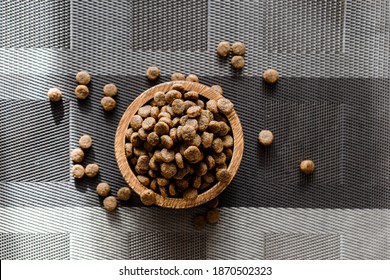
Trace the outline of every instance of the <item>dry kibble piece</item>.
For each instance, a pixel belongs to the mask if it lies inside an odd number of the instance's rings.
[[[197,176],[195,176],[192,183],[192,187],[196,189],[199,189],[202,183],[202,181],[201,177]]]
[[[142,118],[146,118],[150,116],[151,114],[151,108],[153,108],[149,105],[146,105],[139,108],[138,113],[138,115],[142,117]]]
[[[198,190],[194,188],[190,188],[186,190],[183,194],[183,198],[186,200],[195,200],[197,198],[198,194]]]
[[[166,117],[165,118],[171,119],[171,115],[167,112],[164,110],[163,110],[165,107],[166,106],[162,107],[160,113],[158,115],[158,119]]]
[[[215,114],[219,113],[217,103],[215,100],[210,100],[206,102],[206,109]]]
[[[140,183],[145,186],[149,186],[150,182],[150,180],[147,176],[139,175],[138,174],[137,178]],[[150,170],[148,171],[152,171],[152,172],[154,171]]]
[[[198,130],[201,132],[207,130],[208,127],[210,122],[210,119],[207,113],[206,114],[203,110],[199,118],[198,119]]]
[[[104,110],[107,111],[111,111],[115,108],[116,104],[116,102],[112,97],[106,96],[101,99],[101,104]]]
[[[200,162],[202,163],[199,163],[196,167],[195,171],[196,175],[202,177],[200,176],[204,176],[207,173],[208,169],[208,167],[206,163],[204,162]]]
[[[173,147],[174,143],[170,136],[166,135],[162,135],[164,136],[161,136],[161,144],[164,148],[169,149]]]
[[[263,130],[259,133],[258,138],[259,143],[265,146],[268,146],[272,144],[273,143],[273,139],[274,137],[272,132],[268,130]]]
[[[143,119],[142,117],[138,115],[134,115],[131,120],[130,123],[130,125],[133,130],[133,131],[137,131],[142,127]]]
[[[172,90],[177,90],[181,92],[185,92],[184,86],[180,83],[176,83],[172,85]],[[184,79],[185,81],[185,77],[183,74]]]
[[[143,142],[139,137],[137,132],[135,132],[131,135],[130,139],[131,143],[134,147],[140,146],[144,143]]]
[[[185,111],[189,109],[189,108],[193,106],[197,106],[196,103],[190,100],[186,100],[184,101]]]
[[[198,147],[194,146],[189,146],[184,152],[184,156],[188,161],[188,162],[192,163],[196,163],[200,162],[203,158],[203,154],[202,153],[199,149]]]
[[[168,150],[164,148],[164,149],[161,150],[161,158],[163,162],[168,163],[173,161],[174,159],[175,154],[174,151]]]
[[[148,133],[144,130],[146,129],[142,128],[138,130],[138,136],[141,140],[146,141],[147,139]]]
[[[153,179],[151,183],[150,184],[150,189],[154,190],[152,191],[157,191],[158,187],[157,183],[157,179]]]
[[[183,179],[188,173],[189,173],[190,169],[189,165],[185,165],[185,167],[181,169],[178,169],[178,170],[174,177],[172,178],[179,180]]]
[[[199,95],[199,93],[195,91],[189,91],[185,93],[184,94],[184,99],[189,100],[194,102],[198,101]]]
[[[157,161],[155,156],[152,156],[150,159],[149,163],[149,167],[150,169],[155,171],[159,170],[159,165]]]
[[[180,91],[176,90],[172,90],[168,91],[165,95],[165,100],[167,104],[172,104],[172,103],[175,99],[179,99],[182,98],[182,93]]]
[[[184,81],[185,79],[185,75],[181,73],[177,72],[176,72],[172,74],[171,77],[171,81]]]
[[[77,179],[81,179],[84,175],[85,174],[85,170],[83,166],[79,164],[75,164],[77,165],[72,166],[72,176]]]
[[[208,131],[212,133],[219,133],[220,129],[220,122],[216,121],[210,121],[209,125],[208,126]]]
[[[196,130],[198,130],[198,121],[195,119],[189,119],[189,118],[186,120],[184,125],[188,125],[191,126]]]
[[[230,180],[232,175],[231,174],[227,169],[221,169],[217,171],[216,176],[217,180],[223,183],[225,183],[229,181]]]
[[[170,128],[173,127],[173,123],[171,119],[167,117],[161,117],[159,120],[159,122],[165,122]]]
[[[169,135],[170,137],[173,141],[174,142],[176,142],[178,140],[177,137],[177,128],[174,128],[170,129]]]
[[[184,167],[184,163],[182,155],[180,153],[176,153],[175,156],[175,161],[177,165],[178,168],[183,169]]]
[[[131,157],[130,160],[128,160],[131,166],[136,166],[137,162],[138,159],[135,157]]]
[[[128,201],[130,199],[132,191],[131,190],[129,187],[122,187],[118,190],[117,194],[118,200],[124,201]]]
[[[148,189],[144,191],[143,191],[140,197],[142,203],[145,205],[149,206],[155,203],[156,199],[156,195],[152,190]]]
[[[147,137],[147,141],[150,145],[155,146],[159,145],[160,139],[157,133],[156,132],[152,132],[150,133],[149,133]]]
[[[160,112],[159,108],[156,106],[152,106],[150,112],[150,116],[156,119],[157,119]]]
[[[236,69],[242,69],[245,65],[245,61],[243,57],[241,56],[236,55],[232,57],[231,62],[232,67]]]
[[[75,89],[75,95],[77,99],[82,100],[83,100],[87,98],[89,94],[89,90],[87,86],[83,85],[78,85]]]
[[[218,135],[221,136],[225,136],[229,133],[230,129],[231,128],[227,125],[228,124],[222,121],[218,122],[219,124],[219,128]]]
[[[154,153],[154,157],[156,161],[156,162],[161,163],[163,162],[161,152],[161,150],[156,150]]]
[[[223,150],[223,143],[221,138],[217,138],[213,140],[211,147],[215,152],[216,153],[221,153]]]
[[[102,182],[98,184],[96,188],[96,191],[98,195],[104,197],[108,196],[110,192],[110,188],[109,184],[105,182]]]
[[[198,147],[201,145],[202,141],[201,135],[200,137],[197,133],[194,138],[192,140],[188,141],[186,141],[186,144],[193,146],[197,146]]]
[[[76,81],[81,85],[88,85],[90,83],[91,79],[91,78],[90,74],[86,71],[81,71],[77,73],[76,77]]]
[[[202,143],[203,148],[210,148],[212,145],[214,137],[213,133],[205,132],[204,131],[201,137]]]
[[[221,86],[219,85],[214,85],[210,87],[212,88],[211,89],[218,93],[222,95],[223,94],[223,90]]]
[[[143,120],[142,124],[142,128],[145,130],[149,130],[153,129],[156,123],[156,120],[152,117],[148,117],[144,120]]]
[[[218,171],[223,169],[227,169],[228,167],[226,163],[221,163],[223,164],[218,164],[217,163],[216,168],[217,173]]]
[[[137,167],[138,165],[140,169],[145,170],[149,170],[149,160],[150,160],[149,156],[145,155],[143,155],[139,157],[137,161]]]
[[[220,213],[218,209],[211,209],[207,212],[206,217],[206,219],[208,224],[217,224],[219,222],[220,218]]]
[[[116,198],[113,196],[108,196],[110,197],[106,197],[103,201],[103,205],[106,210],[110,212],[114,211],[117,207],[118,203]]]
[[[300,170],[307,175],[308,175],[314,172],[315,168],[314,162],[311,160],[305,160],[300,163]]]
[[[162,163],[161,166],[161,174],[164,178],[169,179],[171,179],[177,172],[177,168],[175,164],[173,163]]]
[[[159,186],[159,190],[162,197],[164,198],[168,197],[168,193],[166,189],[166,187]]]
[[[175,99],[172,103],[172,107],[173,111],[176,115],[181,115],[183,113],[185,109],[185,105],[183,100],[179,99]]]
[[[233,103],[229,100],[225,98],[222,98],[217,100],[217,104],[219,111],[226,115],[232,112],[234,108],[234,107]]]
[[[216,164],[219,165],[224,164],[226,161],[226,156],[222,151],[221,153],[217,153],[213,155],[213,157],[215,161]]]
[[[154,127],[154,132],[158,134],[157,135],[161,136],[162,135],[168,135],[169,131],[169,125],[164,122],[158,122]]]
[[[209,189],[212,185],[213,184],[209,183],[203,182],[200,188],[199,187],[199,191],[205,191]]]
[[[216,197],[205,204],[206,206],[207,207],[211,209],[216,208],[217,208],[219,204],[219,200],[218,197]]]
[[[126,131],[125,136],[127,141],[130,141],[130,138],[133,132],[134,132],[132,128],[128,128]]]
[[[193,223],[193,224],[196,230],[200,230],[204,229],[207,223],[206,219],[204,215],[199,215],[195,217],[194,216]]]
[[[156,178],[160,176],[160,173],[158,171],[150,169],[147,174],[149,174],[147,175],[151,178]]]
[[[196,101],[196,105],[202,108],[202,111],[204,109],[205,105],[204,101],[200,99]]]
[[[196,117],[200,116],[201,112],[202,112],[202,108],[198,106],[193,106],[187,109],[187,115],[192,118],[196,118]]]
[[[159,178],[156,179],[156,181],[158,185],[159,186],[160,186],[164,187],[169,185],[170,181],[168,179],[159,177]]]
[[[84,153],[82,149],[80,148],[76,148],[72,150],[70,156],[71,154],[71,158],[73,162],[78,163],[82,162],[84,158]]]
[[[213,173],[210,171],[209,171],[203,176],[202,177],[203,181],[210,184],[214,182],[215,181],[215,177]]]
[[[146,170],[139,167],[141,166],[137,165],[136,165],[134,169],[135,169],[136,173],[140,175],[144,175],[148,173],[148,170]]]
[[[79,146],[83,149],[87,149],[91,147],[92,145],[92,140],[91,136],[87,135],[84,135],[80,137],[79,142]]]
[[[185,178],[185,179],[176,180],[176,187],[178,191],[183,192],[187,189],[188,189],[189,185],[189,180]]]
[[[103,92],[105,96],[112,97],[116,96],[118,92],[118,90],[115,84],[111,83],[106,85],[105,85],[103,89]]]
[[[140,156],[147,155],[148,155],[147,151],[142,147],[134,147],[133,149],[133,153],[138,159]]]
[[[62,98],[62,93],[60,89],[56,88],[52,88],[50,89],[49,89],[47,93],[49,100],[53,102],[57,102],[61,100]]]
[[[199,79],[198,76],[197,76],[193,74],[189,74],[186,78],[186,81],[195,82],[199,83]]]
[[[208,155],[205,160],[205,164],[207,165],[207,169],[209,170],[214,168],[215,166],[215,162],[214,158],[210,155]]]
[[[233,150],[229,148],[228,149],[224,149],[223,153],[224,152],[225,153],[227,161],[228,161],[232,158],[233,154]]]
[[[234,140],[232,136],[231,135],[227,135],[222,138],[224,148],[232,148],[234,144]]]
[[[224,57],[228,56],[231,50],[231,48],[229,42],[223,41],[222,41],[218,44],[217,49],[217,53],[220,57]]]
[[[165,97],[165,93],[160,91],[161,92],[156,92],[154,95],[154,100],[156,103],[156,105],[160,107],[165,105],[166,101]]]
[[[98,174],[99,170],[99,166],[96,164],[88,164],[85,168],[85,174],[87,177],[91,177],[91,178],[96,176]]]
[[[180,118],[179,117],[175,117],[172,121],[172,126],[175,127],[180,123]]]
[[[279,73],[274,69],[269,69],[263,72],[263,77],[264,81],[270,84],[273,84],[277,82],[279,78]]]
[[[146,77],[151,81],[153,81],[159,78],[160,74],[160,69],[158,67],[154,66],[150,67],[146,70]]]
[[[234,43],[233,43],[232,47],[232,51],[234,55],[239,55],[241,56],[245,54],[246,50],[246,45],[241,42],[236,42]]]
[[[187,125],[186,125],[181,128],[181,136],[184,141],[190,141],[194,139],[196,135],[196,131],[193,126]]]
[[[177,195],[176,188],[174,183],[170,183],[168,188],[169,194],[170,196],[175,197]]]

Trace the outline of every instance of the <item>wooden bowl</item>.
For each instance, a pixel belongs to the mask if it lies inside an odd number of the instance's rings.
[[[135,115],[138,109],[153,99],[155,93],[159,91],[167,92],[171,89],[173,85],[178,83],[182,84],[186,91],[194,90],[208,99],[218,100],[223,96],[208,87],[199,83],[184,81],[175,81],[160,84],[149,89],[144,92],[133,101],[124,113],[118,125],[115,138],[115,153],[117,162],[120,170],[124,178],[130,187],[139,195],[147,188],[140,183],[133,172],[129,164],[125,154],[125,133],[129,126],[131,118]],[[155,205],[167,208],[191,208],[206,203],[219,195],[229,184],[238,171],[241,161],[244,147],[243,134],[242,128],[238,117],[234,110],[227,117],[231,125],[234,141],[233,154],[227,170],[232,174],[230,181],[224,183],[218,182],[208,190],[202,193],[194,200],[185,200],[182,198],[164,198],[160,195],[156,193],[156,200]]]

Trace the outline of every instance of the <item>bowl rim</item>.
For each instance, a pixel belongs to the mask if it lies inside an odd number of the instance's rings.
[[[115,138],[115,155],[119,169],[123,177],[132,190],[139,195],[145,190],[149,189],[141,184],[136,177],[129,164],[125,152],[125,147],[126,139],[125,135],[130,123],[131,118],[135,115],[139,108],[143,106],[151,100],[156,92],[160,91],[165,92],[171,90],[173,85],[181,83],[186,91],[193,90],[198,92],[202,96],[210,100],[217,100],[224,97],[222,95],[213,90],[209,87],[200,83],[185,81],[172,81],[159,84],[148,89],[138,96],[127,108],[123,114],[121,119],[117,127]],[[223,183],[218,182],[209,189],[201,194],[194,200],[186,200],[182,198],[165,198],[156,193],[156,202],[153,204],[166,208],[191,208],[206,203],[219,195],[231,182],[238,170],[242,159],[244,148],[244,143],[242,127],[237,114],[234,110],[226,116],[228,118],[230,126],[232,130],[234,142],[233,154],[227,169],[232,175],[229,181]]]

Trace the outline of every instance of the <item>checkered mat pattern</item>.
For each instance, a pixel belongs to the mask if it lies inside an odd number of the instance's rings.
[[[390,165],[390,101],[389,88],[390,0],[364,1],[360,0],[278,1],[274,0],[178,1],[153,0],[146,3],[137,0],[99,1],[64,0],[50,1],[0,0],[0,148],[0,259],[389,259],[390,215],[389,183]],[[106,213],[94,189],[99,181],[109,181],[114,192],[125,184],[116,164],[113,147],[116,126],[128,105],[142,92],[155,84],[145,80],[145,69],[151,65],[158,65],[163,73],[159,82],[166,82],[172,72],[195,73],[205,85],[220,84],[224,89],[224,95],[233,101],[244,129],[245,149],[240,169],[232,183],[221,196],[221,222],[200,232],[194,230],[191,221],[196,214],[206,212],[202,208],[177,210],[143,207],[136,195],[113,213]],[[83,132],[93,136],[94,146],[87,154],[85,162],[98,162],[101,168],[98,178],[75,181],[70,175],[69,151],[77,146],[77,139]],[[216,57],[215,48],[220,40],[241,41],[247,44],[246,67],[240,72],[232,71],[228,60]],[[90,98],[81,102],[74,99],[75,73],[83,68],[93,75]],[[105,114],[100,105],[103,85],[114,82],[119,88],[116,110]],[[273,66],[280,71],[281,79],[275,87],[264,84],[261,78],[262,70]],[[275,143],[267,149],[257,145],[257,133],[265,127],[275,133]],[[298,164],[304,158],[312,158],[316,164],[316,173],[306,178],[299,173]],[[55,85],[64,91],[63,101],[55,105],[47,101],[46,91]]]

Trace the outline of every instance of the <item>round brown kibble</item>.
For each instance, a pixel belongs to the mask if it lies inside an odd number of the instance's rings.
[[[85,168],[85,175],[88,177],[94,177],[98,174],[99,170],[99,166],[96,164],[88,164]]]
[[[142,124],[142,128],[145,130],[149,130],[153,129],[156,123],[156,120],[152,117],[148,117],[144,120],[143,120]]]
[[[112,97],[116,96],[118,92],[118,90],[115,84],[110,83],[110,84],[105,85],[103,89],[103,92],[105,96]]]
[[[145,186],[149,186],[150,182],[150,180],[147,176],[139,175],[138,174],[137,178],[140,183]],[[149,172],[152,171],[153,173],[153,170],[149,170]]]
[[[217,53],[220,57],[224,57],[228,56],[231,50],[231,48],[229,42],[223,41],[222,41],[218,44],[217,49]]]
[[[182,169],[184,168],[184,163],[182,155],[180,153],[176,153],[175,156],[175,161],[178,167]]]
[[[116,198],[113,196],[107,196],[103,201],[103,205],[106,210],[110,212],[114,211],[117,207],[118,203]]]
[[[264,81],[270,84],[273,84],[277,82],[279,78],[279,73],[274,69],[269,69],[263,72],[263,77]]]
[[[217,180],[223,183],[224,183],[228,182],[231,178],[231,173],[226,169],[221,169],[217,171],[216,176]]]
[[[193,222],[195,229],[200,230],[204,229],[207,223],[206,219],[204,215],[199,215],[195,217],[194,216]]]
[[[217,153],[213,155],[213,157],[215,161],[216,164],[219,165],[224,164],[226,161],[226,156],[222,151],[221,153]]]
[[[225,98],[221,98],[217,100],[217,104],[218,108],[219,111],[226,115],[232,112],[234,108],[234,107],[233,103],[229,100]]]
[[[123,187],[119,189],[117,193],[118,200],[124,201],[128,201],[130,199],[132,191],[131,190],[129,187]]]
[[[72,176],[77,179],[81,179],[84,175],[85,174],[85,170],[83,166],[79,164],[77,164],[72,167]]]
[[[81,163],[83,161],[84,157],[84,153],[82,149],[80,148],[76,148],[72,150],[70,155],[73,162],[77,163]]]
[[[236,69],[242,69],[245,65],[245,61],[243,57],[238,55],[236,55],[232,57],[231,62],[232,67]]]
[[[229,133],[230,129],[230,128],[225,122],[221,121],[217,123],[219,123],[219,128],[218,135],[221,136],[225,136]]]
[[[112,97],[106,96],[101,99],[101,104],[104,110],[107,111],[111,111],[115,108],[116,104],[116,102]]]
[[[196,189],[199,189],[202,183],[202,178],[198,176],[195,176],[192,183],[192,187]]]
[[[184,157],[191,163],[196,163],[202,160],[203,156],[201,151],[200,151],[198,147],[194,146],[189,146],[184,152]]]
[[[164,122],[158,122],[154,127],[154,132],[161,136],[162,135],[168,135],[169,133],[169,125]]]
[[[146,105],[139,108],[138,113],[142,118],[146,118],[150,116],[151,114],[151,108],[153,108],[149,105]]]
[[[155,106],[153,106],[152,108],[151,106],[150,112],[150,116],[156,118],[157,118],[160,112],[159,108]]]
[[[167,117],[161,117],[159,120],[159,122],[166,122],[164,123],[168,124],[169,127],[173,127],[173,123],[171,119]]]
[[[160,69],[158,67],[154,66],[150,67],[146,70],[146,76],[149,80],[153,81],[159,78],[160,74]]]
[[[184,141],[190,141],[194,139],[196,135],[196,131],[193,126],[187,125],[186,125],[181,128],[181,136]]]
[[[165,148],[161,150],[161,160],[166,163],[172,162],[174,159],[175,154],[174,151],[169,150]]]
[[[109,195],[111,189],[110,188],[109,184],[105,182],[102,182],[98,184],[96,188],[96,191],[99,196],[105,197]]]
[[[57,102],[61,100],[62,98],[62,93],[60,89],[56,88],[52,88],[50,89],[49,89],[47,93],[49,100],[53,102]]]
[[[141,116],[137,115],[136,115],[134,116],[133,116],[130,122],[130,125],[133,130],[134,131],[138,131],[142,126],[143,120]]]
[[[184,95],[184,99],[189,100],[195,102],[197,102],[199,98],[199,93],[195,91],[188,91],[190,92],[186,92]]]
[[[177,115],[181,115],[184,111],[185,109],[185,105],[183,100],[179,99],[175,99],[172,103],[172,108],[173,112]]]
[[[76,81],[81,85],[88,85],[90,83],[91,79],[91,78],[90,74],[86,71],[81,71],[77,73],[76,77]]]
[[[83,100],[87,98],[89,94],[89,90],[87,86],[83,85],[78,85],[75,89],[75,95],[77,99],[82,100]]]
[[[130,138],[133,132],[134,132],[132,128],[128,128],[126,131],[125,136],[127,141],[130,141]]]
[[[273,142],[274,137],[272,132],[268,130],[263,130],[259,132],[258,139],[259,143],[265,146],[268,146],[272,144]]]
[[[212,133],[207,132],[203,132],[202,137],[201,135],[202,145],[205,148],[210,148],[212,145],[214,137],[214,134]]]
[[[207,164],[203,162],[199,163],[196,167],[196,170],[195,171],[197,176],[201,176],[200,177],[206,174],[208,170]]]
[[[207,101],[206,105],[206,109],[210,111],[210,112],[215,114],[219,113],[217,103],[215,100],[211,100]]]
[[[177,172],[177,168],[175,164],[173,163],[162,163],[161,166],[161,174],[164,178],[169,179],[171,179]]]
[[[314,172],[315,168],[314,162],[311,160],[305,160],[300,163],[300,170],[307,175],[308,175]]]
[[[186,200],[195,200],[197,198],[198,194],[198,190],[194,188],[190,188],[186,190],[183,194],[183,198]]]
[[[210,184],[214,182],[215,181],[215,177],[212,172],[208,171],[204,176],[202,176],[203,181]]]
[[[153,146],[157,146],[159,144],[160,140],[160,139],[157,133],[155,132],[150,132],[152,133],[148,134],[147,138],[147,142],[151,145]]]
[[[199,106],[193,106],[187,109],[187,115],[192,118],[196,118],[196,117],[200,116],[201,112],[202,112],[202,108]]]
[[[91,136],[87,135],[84,135],[80,137],[79,142],[79,146],[83,149],[87,149],[91,147],[92,145],[92,140]]]
[[[143,191],[140,197],[141,201],[144,205],[149,206],[155,203],[156,199],[156,195],[152,190],[148,189],[144,191]]]
[[[165,100],[167,104],[172,104],[172,103],[175,99],[179,99],[182,98],[182,93],[180,91],[176,90],[172,90],[168,91],[165,95]]]
[[[146,141],[147,139],[148,134],[144,128],[142,128],[138,130],[138,136],[141,140]]]
[[[224,148],[230,148],[234,146],[234,140],[232,136],[231,135],[227,135],[222,138]]]
[[[215,166],[215,162],[214,158],[210,155],[208,155],[205,160],[206,166],[207,164],[207,169],[209,170],[214,168]]]
[[[232,51],[234,55],[238,55],[241,56],[245,54],[246,50],[246,45],[241,42],[236,42],[234,43],[233,43],[232,47]]]
[[[171,81],[184,81],[185,79],[185,75],[181,73],[177,72],[175,74],[174,72],[171,76]]]
[[[197,76],[193,74],[189,74],[186,78],[186,81],[195,82],[199,83],[199,79],[198,76]]]
[[[137,161],[137,167],[138,165],[140,169],[145,170],[149,170],[149,160],[150,160],[149,156],[145,155],[143,155],[139,157]]]
[[[208,224],[217,224],[219,222],[220,218],[220,213],[218,209],[211,209],[207,212],[206,216],[206,220]]]
[[[131,144],[135,147],[141,146],[143,143],[143,142],[140,137],[139,137],[137,132],[135,132],[131,135],[130,140]]]
[[[156,105],[160,107],[165,105],[166,101],[165,97],[166,97],[165,93],[160,91],[154,94],[154,100],[156,103]]]
[[[209,201],[205,204],[206,206],[207,207],[211,209],[216,208],[217,208],[219,204],[219,200],[218,197],[215,198]]]
[[[161,136],[161,144],[164,148],[169,149],[173,147],[174,143],[170,136],[166,135],[162,135],[164,136]]]
[[[200,137],[197,133],[194,138],[192,140],[188,141],[186,141],[186,144],[199,147],[201,145],[202,141],[201,135]]]
[[[222,95],[223,94],[223,90],[221,86],[219,85],[214,85],[210,87],[212,88],[211,89],[218,93]]]
[[[223,150],[223,142],[221,138],[215,138],[212,143],[211,147],[215,152],[216,153],[221,153]]]

